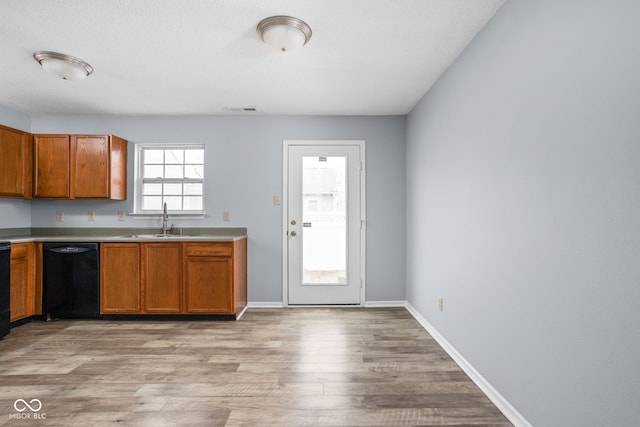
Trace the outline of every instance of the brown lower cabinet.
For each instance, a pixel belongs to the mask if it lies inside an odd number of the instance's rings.
[[[140,245],[133,243],[107,243],[101,244],[100,255],[100,294],[101,314],[133,314],[141,312],[141,264]]]
[[[246,239],[229,242],[166,242],[152,243],[101,243],[101,314],[212,314],[239,315],[247,305]]]
[[[143,262],[142,292],[143,296],[143,311],[147,313],[170,314],[180,314],[182,310],[182,243],[149,243],[141,245]]]
[[[10,272],[10,308],[11,312],[10,319],[12,322],[30,317],[35,314],[35,252],[33,243],[15,243],[11,245]]]

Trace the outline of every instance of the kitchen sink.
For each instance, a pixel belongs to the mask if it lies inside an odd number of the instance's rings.
[[[151,239],[161,238],[172,239],[176,239],[188,237],[193,237],[198,235],[196,234],[181,234],[183,235],[173,234],[131,234],[127,235],[121,236],[121,238],[128,238]]]

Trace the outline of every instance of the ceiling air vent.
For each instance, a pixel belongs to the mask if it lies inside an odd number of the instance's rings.
[[[226,109],[231,112],[256,112],[257,110],[258,109],[254,106],[247,106],[243,107],[227,107]]]

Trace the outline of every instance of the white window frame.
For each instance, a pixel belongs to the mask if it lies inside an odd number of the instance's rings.
[[[141,175],[143,170],[143,157],[142,152],[146,149],[160,149],[167,150],[174,149],[178,150],[191,149],[202,149],[206,151],[205,144],[181,143],[135,143],[135,168],[134,203],[132,217],[159,216],[163,210],[142,210],[142,200],[144,179]],[[168,210],[172,216],[200,218],[203,218],[205,214],[205,193],[206,183],[203,175],[203,178],[194,180],[190,179],[169,179],[166,181],[189,182],[201,182],[203,186],[202,202],[203,210]],[[206,161],[202,166],[206,168]]]

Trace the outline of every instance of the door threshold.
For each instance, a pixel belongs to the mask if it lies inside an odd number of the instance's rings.
[[[286,308],[345,308],[364,307],[364,305],[360,303],[355,304],[289,304],[284,307]]]

